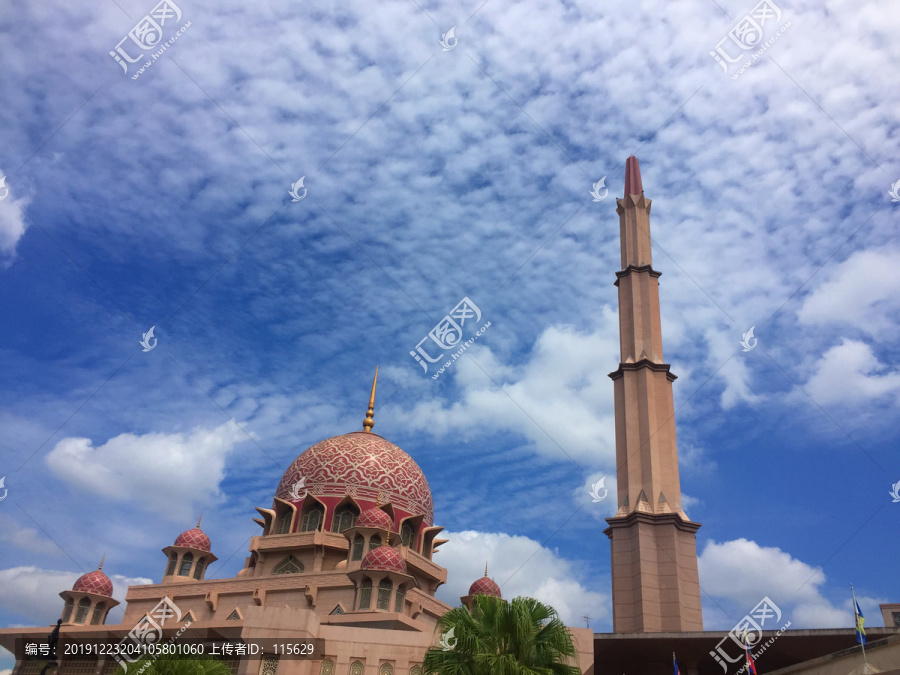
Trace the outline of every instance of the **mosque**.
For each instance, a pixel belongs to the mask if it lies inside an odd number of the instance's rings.
[[[434,520],[432,496],[424,473],[407,453],[373,432],[377,369],[362,430],[324,440],[304,451],[284,473],[269,508],[257,508],[261,533],[252,538],[243,569],[232,579],[205,580],[206,570],[217,558],[200,522],[165,548],[160,584],[129,586],[122,624],[107,625],[108,612],[117,605],[111,581],[102,568],[79,577],[72,589],[61,591],[61,635],[96,638],[110,642],[145,639],[147,635],[298,642],[315,639],[315,653],[308,658],[284,658],[280,655],[222,657],[234,675],[422,675],[424,652],[438,644],[437,621],[451,607],[434,596],[448,572],[433,559],[445,540]],[[618,507],[604,532],[610,540],[614,632],[593,634],[588,628],[570,628],[584,675],[737,675],[745,661],[734,631],[704,631],[696,548],[697,523],[683,509],[679,476],[672,385],[676,378],[663,358],[658,273],[652,266],[649,213],[652,201],[645,197],[637,157],[626,160],[625,196],[618,200],[622,269],[617,272],[621,360],[613,373]],[[854,629],[789,630],[776,605],[782,625],[765,623],[775,613],[770,605],[750,609],[740,623],[752,633],[757,672],[775,675],[854,675],[873,672],[900,675],[900,604],[883,604],[884,628],[867,626],[868,644],[863,656]],[[59,675],[110,675],[120,663],[108,656],[59,657]],[[16,637],[45,643],[48,627],[0,629],[0,645],[13,652]],[[486,572],[460,601],[470,608],[476,595],[501,596],[501,590]],[[12,675],[39,675],[47,659],[19,655]]]

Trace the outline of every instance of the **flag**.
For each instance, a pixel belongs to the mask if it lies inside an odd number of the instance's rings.
[[[866,645],[866,633],[864,627],[864,617],[860,607],[859,608],[858,602],[854,599],[856,618],[856,630],[857,642]]]
[[[674,675],[681,675],[677,662],[674,652],[673,653],[673,657]]]
[[[746,671],[749,675],[759,675],[755,665],[755,661],[749,648],[746,641],[746,632],[744,636],[744,641],[746,661],[745,665]]]

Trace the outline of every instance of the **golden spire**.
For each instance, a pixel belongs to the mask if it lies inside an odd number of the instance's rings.
[[[101,559],[101,561],[98,567],[98,571],[101,570],[105,559],[105,553],[104,553]]]
[[[198,521],[196,527],[198,529],[200,528],[202,517],[202,513],[201,513],[198,519]]]
[[[371,432],[371,430],[374,425],[374,410],[375,394],[377,382],[378,367],[376,366],[375,374],[372,387],[367,414],[363,424],[364,428],[366,432]]]

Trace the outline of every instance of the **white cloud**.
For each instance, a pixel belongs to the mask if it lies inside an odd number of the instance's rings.
[[[583,614],[589,614],[595,619],[608,622],[610,615],[610,595],[585,586],[577,562],[563,559],[554,551],[527,537],[496,533],[464,531],[455,533],[446,533],[449,541],[440,548],[434,561],[448,569],[448,583],[438,590],[437,597],[452,606],[459,606],[459,598],[466,595],[471,584],[484,575],[484,564],[488,562],[488,575],[499,584],[504,598],[523,596],[533,597],[554,607],[568,626],[583,626]]]
[[[855,404],[864,403],[888,395],[896,397],[900,390],[900,371],[892,370],[879,362],[870,346],[860,341],[844,338],[841,344],[828,349],[814,367],[815,371],[804,387],[816,402],[823,405],[836,403]]]
[[[834,269],[825,282],[818,285],[804,301],[798,312],[798,319],[802,324],[817,326],[832,324],[851,325],[864,334],[880,339],[896,339],[900,306],[900,251],[892,247],[879,250],[864,250],[854,253]]]
[[[238,443],[248,439],[234,423],[229,422],[215,429],[196,428],[189,434],[175,433],[121,434],[96,447],[86,438],[67,438],[60,441],[45,459],[47,466],[59,477],[72,484],[116,500],[134,503],[144,510],[162,514],[175,520],[194,517],[197,503],[214,503],[222,498],[218,485],[224,477],[225,459]]]
[[[765,597],[769,597],[783,612],[782,623],[791,620],[795,628],[803,627],[814,628],[845,627],[848,623],[847,610],[836,606],[823,596],[821,590],[827,579],[822,571],[794,558],[790,554],[775,547],[763,547],[753,541],[742,538],[721,543],[708,542],[698,559],[701,586],[706,593],[721,601],[732,613],[731,618],[717,606],[704,599],[704,629],[727,629]]]
[[[71,588],[82,573],[43,569],[33,566],[21,566],[0,570],[0,588],[3,588],[4,606],[14,608],[18,614],[32,620],[35,625],[48,625],[51,619],[61,614],[63,602],[58,593]],[[124,613],[123,605],[128,586],[154,583],[149,578],[134,578],[117,575],[109,575],[113,585],[113,597],[122,604],[112,610],[110,614],[109,623],[118,623]]]
[[[0,210],[0,265],[6,265],[10,264],[15,255],[16,246],[28,227],[23,213],[30,203],[31,199],[29,196],[20,196],[17,200],[13,195],[13,185],[7,175],[4,187],[0,187]],[[4,172],[0,169],[0,178],[4,177]]]
[[[47,540],[35,529],[21,526],[11,516],[0,515],[0,541],[39,554],[59,555],[61,552],[58,546]]]

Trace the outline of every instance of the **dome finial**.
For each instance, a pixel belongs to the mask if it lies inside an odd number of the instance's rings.
[[[202,517],[202,513],[201,513],[198,519],[198,521],[196,527],[198,529],[200,528]]]
[[[371,430],[374,425],[374,408],[375,396],[377,381],[378,368],[376,365],[375,375],[373,381],[367,414],[363,424],[364,428],[366,432],[371,432]]]
[[[488,564],[486,560],[485,567],[485,571],[484,576],[487,577],[488,577]]]
[[[104,553],[101,559],[100,563],[98,567],[98,571],[102,569],[105,558],[105,553]]]

